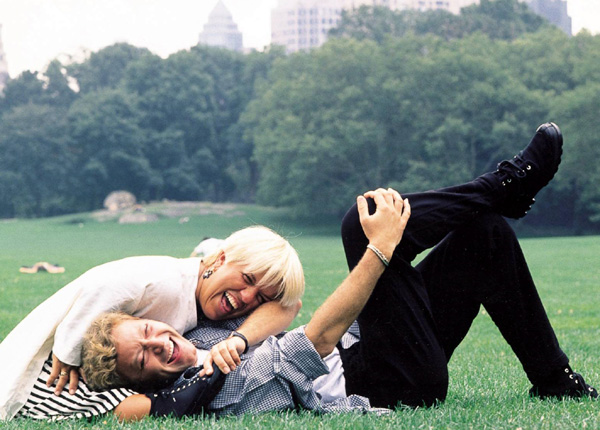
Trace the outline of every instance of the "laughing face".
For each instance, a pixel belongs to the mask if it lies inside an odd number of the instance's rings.
[[[201,278],[196,293],[197,300],[200,305],[205,316],[212,320],[219,320],[235,318],[247,314],[263,303],[274,300],[277,294],[277,286],[272,286],[260,288],[256,286],[260,280],[260,275],[249,273],[240,265],[226,262],[225,255],[221,254],[214,267],[214,271],[209,278]]]
[[[125,379],[135,384],[161,383],[175,379],[188,367],[196,365],[196,348],[167,324],[154,320],[138,319],[123,321],[113,329],[113,336],[117,353],[117,372]]]

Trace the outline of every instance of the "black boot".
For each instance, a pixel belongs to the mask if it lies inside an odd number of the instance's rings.
[[[597,390],[586,383],[582,375],[574,372],[569,366],[565,366],[564,368],[558,371],[545,382],[533,386],[529,392],[531,396],[536,396],[543,399],[550,398],[581,398],[585,397],[598,398],[598,394]]]
[[[561,132],[557,125],[553,123],[546,123],[539,126],[530,143],[512,159],[503,161],[498,164],[497,172],[492,173],[500,178],[502,186],[506,187],[508,197],[500,210],[500,214],[507,217],[516,219],[524,217],[535,201],[534,197],[554,176],[561,161],[563,139]]]

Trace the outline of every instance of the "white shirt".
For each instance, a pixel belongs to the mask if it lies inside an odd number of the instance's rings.
[[[313,383],[314,390],[320,395],[323,403],[331,403],[338,399],[345,398],[347,395],[345,387],[345,379],[343,365],[338,348],[334,348],[333,352],[327,356],[323,358],[323,360],[329,369],[329,373],[316,378]]]

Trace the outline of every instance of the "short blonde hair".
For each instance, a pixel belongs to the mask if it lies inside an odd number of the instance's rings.
[[[137,320],[139,318],[120,312],[112,312],[101,315],[94,320],[84,337],[82,348],[82,370],[85,376],[86,383],[90,389],[97,391],[113,388],[123,387],[131,383],[120,376],[116,370],[117,364],[117,353],[113,333],[114,329],[123,322],[129,320]]]
[[[276,299],[284,306],[292,306],[298,303],[304,293],[305,283],[303,270],[300,260],[296,251],[287,240],[267,227],[261,226],[252,226],[237,231],[230,235],[217,250],[203,259],[205,265],[210,266],[216,261],[220,254],[224,251],[226,261],[244,266],[247,271],[254,274],[263,276],[257,285],[260,289],[276,285],[277,289]]]

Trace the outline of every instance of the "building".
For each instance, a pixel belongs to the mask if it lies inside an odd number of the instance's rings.
[[[422,11],[431,10],[437,10],[442,9],[450,12],[456,14],[460,13],[460,9],[464,7],[478,2],[478,0],[404,0],[404,9],[414,9]]]
[[[0,92],[2,92],[9,78],[8,70],[8,66],[2,42],[1,34],[2,26],[0,23]]]
[[[342,10],[350,10],[364,5],[371,6],[384,6],[394,10],[414,9],[423,11],[441,9],[456,14],[460,13],[461,8],[479,3],[479,0],[279,0],[277,7],[272,10],[271,21],[271,44],[286,46],[287,52],[294,52],[321,46],[327,39],[328,31],[338,25],[341,19]],[[570,35],[571,31],[571,19],[567,13],[567,0],[519,0],[527,2],[534,12],[544,17]]]
[[[533,11],[537,14],[544,17],[551,23],[555,25],[567,34],[572,36],[572,21],[567,11],[567,1],[563,0],[525,0]]]
[[[243,51],[243,38],[242,34],[238,29],[237,25],[233,20],[232,15],[223,2],[219,0],[209,16],[208,20],[199,36],[199,43],[205,45],[222,47],[236,51]]]
[[[285,46],[288,53],[320,46],[327,40],[327,34],[330,29],[335,28],[341,21],[342,1],[326,0],[279,0],[278,6],[272,10],[271,19],[271,44]]]
[[[284,46],[289,53],[321,46],[327,39],[328,30],[336,27],[341,21],[342,10],[351,10],[364,5],[369,6],[383,6],[395,10],[413,9],[424,10],[431,10],[440,9],[447,10],[453,13],[459,13],[461,7],[477,2],[477,0],[279,0],[277,7],[272,10],[271,21],[271,43]]]

